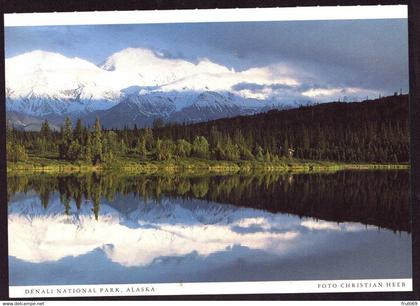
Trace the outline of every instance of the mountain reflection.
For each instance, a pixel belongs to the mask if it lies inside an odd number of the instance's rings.
[[[341,171],[334,173],[290,174],[271,174],[247,176],[238,175],[222,176],[160,176],[124,175],[117,173],[98,173],[63,175],[38,174],[34,175],[9,175],[7,184],[9,205],[16,205],[15,199],[22,193],[35,192],[39,200],[39,206],[47,211],[54,197],[58,195],[62,213],[70,215],[74,204],[76,211],[83,209],[83,205],[90,205],[90,210],[96,220],[103,217],[101,212],[103,203],[121,213],[126,214],[137,210],[139,202],[159,204],[163,199],[203,200],[221,204],[219,210],[229,204],[235,207],[246,207],[274,213],[284,213],[336,222],[356,222],[394,230],[410,232],[409,199],[409,176],[407,171]]]
[[[337,279],[402,278],[411,277],[411,246],[409,230],[408,172],[368,172],[341,172],[325,174],[298,174],[237,176],[173,176],[169,177],[130,175],[112,173],[56,176],[45,174],[21,176],[9,176],[8,185],[9,268],[11,285],[136,283],[149,282],[166,282]]]
[[[69,256],[77,257],[99,248],[111,261],[124,266],[146,266],[151,264],[157,259],[195,253],[200,256],[207,256],[237,246],[255,250],[261,250],[270,254],[279,256],[293,253],[312,245],[315,239],[319,243],[325,242],[325,233],[334,232],[364,232],[370,230],[375,231],[375,227],[363,225],[359,223],[335,223],[266,212],[265,211],[220,204],[198,200],[171,199],[163,198],[158,204],[151,201],[131,201],[133,207],[125,213],[117,210],[105,202],[101,207],[101,219],[96,221],[88,204],[78,209],[72,202],[69,206],[67,215],[62,213],[62,206],[58,195],[53,195],[48,209],[40,209],[39,198],[29,195],[13,200],[9,209],[10,255],[29,262],[38,263],[59,260]],[[314,231],[322,231],[324,235],[313,235]]]

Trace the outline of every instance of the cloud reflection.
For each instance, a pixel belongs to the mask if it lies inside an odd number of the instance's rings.
[[[58,197],[54,197],[45,211],[35,195],[15,200],[9,202],[9,255],[31,263],[39,263],[57,261],[67,257],[77,257],[99,249],[113,262],[126,267],[151,265],[161,258],[183,256],[190,254],[205,257],[236,247],[242,247],[252,250],[257,250],[277,256],[286,256],[317,243],[322,243],[328,236],[327,231],[349,232],[370,230],[375,228],[353,223],[344,223],[340,224],[281,214],[274,214],[261,210],[225,205],[198,200],[192,200],[192,205],[186,205],[182,199],[163,199],[159,205],[138,200],[138,209],[124,214],[106,204],[101,204],[100,217],[96,221],[92,211],[92,203],[85,203],[78,212],[73,202],[69,215],[63,214],[63,208]]]

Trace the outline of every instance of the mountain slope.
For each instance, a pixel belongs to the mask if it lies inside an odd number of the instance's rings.
[[[43,120],[37,117],[24,114],[19,112],[10,111],[6,113],[6,120],[9,124],[15,126],[13,127],[20,130],[31,131],[39,131],[43,122]],[[50,128],[53,130],[59,130],[59,126],[51,122],[54,122],[50,120]]]
[[[242,109],[238,106],[234,104],[221,94],[214,92],[204,92],[197,96],[197,97],[191,105],[185,107],[179,111],[172,114],[169,121],[182,122],[196,122],[213,120],[226,117],[231,117],[236,116],[242,114]]]
[[[185,122],[190,123],[206,121],[246,114],[252,114],[258,112],[258,108],[252,106],[256,104],[252,99],[242,99],[231,94],[227,95],[215,92],[208,91],[200,93],[189,92],[183,93],[167,93],[159,92],[147,94],[131,93],[124,97],[118,105],[106,110],[93,112],[81,118],[87,124],[91,126],[98,116],[102,125],[107,128],[123,128],[124,126],[131,127],[135,125],[139,127],[151,126],[154,121],[159,118],[166,122]],[[241,105],[250,105],[245,108]],[[241,106],[235,104],[239,102]]]
[[[85,123],[92,125],[96,118],[98,117],[102,125],[107,128],[123,128],[124,126],[131,127],[135,125],[142,127],[151,125],[156,118],[167,118],[171,113],[175,111],[175,105],[171,99],[160,95],[142,95],[132,94],[122,99],[120,103],[113,107],[107,110],[94,112],[89,114],[82,118]]]

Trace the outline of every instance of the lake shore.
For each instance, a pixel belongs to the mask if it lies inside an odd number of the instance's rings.
[[[276,162],[258,161],[227,161],[187,158],[178,160],[162,161],[143,161],[130,157],[118,158],[111,163],[96,165],[92,165],[82,162],[71,162],[55,159],[39,157],[31,157],[28,161],[15,163],[11,162],[7,162],[7,173],[33,172],[64,173],[115,171],[144,174],[163,173],[200,173],[227,174],[261,172],[317,172],[347,170],[382,170],[409,169],[410,164],[379,164],[357,163],[343,163],[324,161],[303,160],[295,159],[282,159]]]

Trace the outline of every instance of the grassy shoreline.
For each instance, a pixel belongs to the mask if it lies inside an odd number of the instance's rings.
[[[7,173],[33,172],[64,173],[92,172],[109,171],[121,171],[140,174],[189,172],[193,173],[198,172],[205,172],[217,174],[221,173],[231,174],[238,173],[257,172],[261,171],[268,172],[313,172],[328,171],[351,170],[376,170],[409,169],[409,164],[395,164],[341,163],[325,161],[316,161],[292,159],[284,159],[277,162],[237,161],[223,161],[192,158],[187,158],[179,160],[165,161],[141,161],[137,159],[128,157],[120,158],[109,164],[91,165],[81,162],[72,163],[56,159],[41,157],[31,157],[27,162],[7,163]]]

